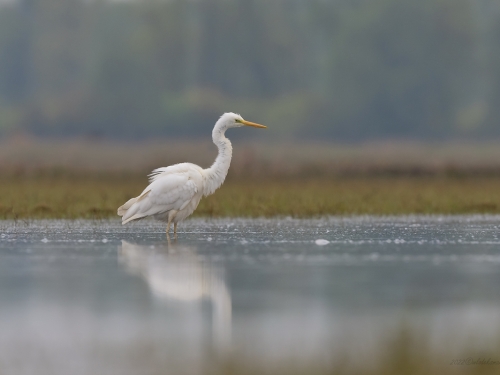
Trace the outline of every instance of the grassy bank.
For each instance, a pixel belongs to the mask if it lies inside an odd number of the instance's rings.
[[[230,216],[265,217],[278,216],[311,217],[325,215],[353,215],[368,214],[379,215],[422,214],[453,214],[500,213],[500,175],[483,176],[465,175],[460,176],[440,175],[411,176],[405,175],[393,176],[389,175],[379,176],[360,175],[322,178],[263,178],[259,179],[231,178],[212,196],[203,199],[194,215],[213,217]],[[2,175],[0,187],[0,219],[47,218],[104,218],[116,216],[116,208],[131,197],[138,195],[148,182],[144,176],[113,174],[100,174],[96,173],[71,175],[51,172],[28,175]]]

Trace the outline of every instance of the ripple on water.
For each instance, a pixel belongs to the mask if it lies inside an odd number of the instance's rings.
[[[297,360],[328,351],[328,356],[347,351],[365,358],[376,353],[380,343],[387,342],[387,332],[395,332],[404,324],[428,332],[436,349],[493,348],[500,335],[500,298],[497,287],[500,283],[500,216],[475,216],[346,217],[305,220],[288,219],[191,219],[180,225],[178,239],[166,240],[164,224],[146,220],[125,227],[117,220],[88,221],[36,220],[25,223],[0,220],[0,298],[0,351],[11,367],[20,362],[19,353],[32,359],[28,373],[74,374],[85,373],[117,373],[125,375],[145,372],[130,361],[140,353],[158,353],[160,359],[189,373],[203,367],[206,353],[227,353],[228,348],[237,347],[263,362],[277,358],[292,357]]]

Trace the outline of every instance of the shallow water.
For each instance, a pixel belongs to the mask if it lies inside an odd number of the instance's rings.
[[[111,374],[202,373],[208,361],[234,355],[256,358],[259,362],[321,358],[331,361],[341,355],[376,356],[381,342],[406,327],[427,334],[427,344],[437,351],[445,345],[449,354],[498,347],[500,332],[500,216],[464,216],[460,217],[334,218],[311,220],[191,220],[181,224],[178,239],[167,242],[162,223],[146,221],[123,227],[116,221],[62,221],[0,222],[0,372],[22,374]]]

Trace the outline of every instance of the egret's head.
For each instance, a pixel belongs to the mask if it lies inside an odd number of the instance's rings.
[[[239,114],[235,114],[235,113],[230,112],[228,113],[224,113],[221,117],[219,121],[223,124],[224,128],[229,128],[245,126],[249,126],[259,128],[267,128],[266,126],[251,122],[244,120]]]

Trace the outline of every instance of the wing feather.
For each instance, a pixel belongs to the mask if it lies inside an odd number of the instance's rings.
[[[151,182],[132,205],[128,209],[124,214],[122,218],[122,225],[130,221],[141,218],[165,213],[171,210],[181,210],[187,205],[199,190],[195,181],[191,178],[190,173],[186,168],[178,168],[179,165],[175,165],[171,170],[171,167],[156,169],[150,176]]]
[[[170,174],[183,173],[197,171],[201,173],[202,168],[194,164],[190,163],[181,163],[170,166],[158,168],[153,170],[148,176],[150,183],[161,177]]]

